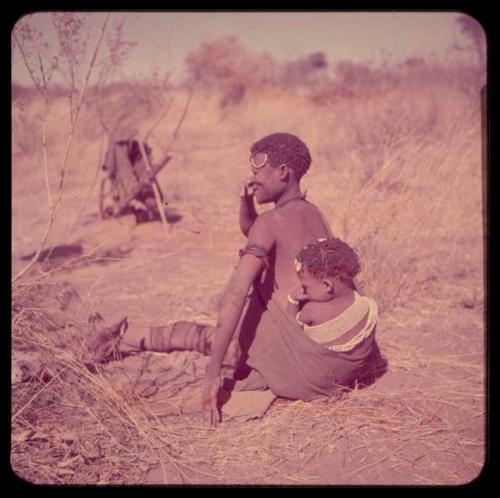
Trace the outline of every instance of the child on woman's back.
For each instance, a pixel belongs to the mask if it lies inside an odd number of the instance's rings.
[[[328,239],[319,239],[316,243],[309,244],[302,249],[295,260],[297,275],[302,284],[288,295],[288,312],[292,314],[302,326],[306,334],[313,340],[322,344],[332,351],[348,351],[355,347],[371,334],[375,327],[377,318],[377,307],[375,301],[360,295],[354,288],[353,279],[360,270],[358,257],[351,247],[340,239],[332,237]]]

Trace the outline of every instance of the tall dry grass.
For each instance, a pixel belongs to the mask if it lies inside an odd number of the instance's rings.
[[[57,282],[47,283],[47,276],[16,284],[13,295],[13,349],[31,357],[27,372],[30,381],[17,385],[13,392],[11,411],[12,443],[11,448],[11,465],[19,476],[33,483],[64,484],[96,484],[131,483],[143,481],[150,466],[159,462],[170,462],[176,467],[185,439],[162,422],[139,396],[122,383],[113,382],[100,365],[92,362],[85,342],[86,326],[83,311],[79,318],[61,311],[55,298],[61,287]],[[84,300],[81,307],[85,308],[90,304]]]

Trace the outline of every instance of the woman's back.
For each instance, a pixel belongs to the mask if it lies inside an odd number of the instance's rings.
[[[275,248],[276,252],[275,259],[274,276],[276,284],[276,296],[285,306],[288,293],[300,283],[295,270],[294,259],[302,247],[320,238],[327,238],[331,232],[324,218],[317,207],[305,200],[298,200],[282,207],[278,207],[266,213],[271,218],[276,242]]]

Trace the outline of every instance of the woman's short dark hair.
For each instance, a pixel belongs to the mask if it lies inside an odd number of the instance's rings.
[[[338,278],[343,281],[350,281],[360,272],[360,263],[357,255],[349,245],[338,238],[333,237],[328,239],[322,239],[316,242],[306,245],[299,253],[296,260],[303,265],[314,278],[322,278],[333,277]]]
[[[275,133],[264,137],[251,146],[251,154],[262,153],[266,153],[272,166],[276,167],[284,163],[294,171],[298,181],[306,173],[310,166],[311,162],[311,158],[310,153],[305,143],[297,137],[288,133]]]

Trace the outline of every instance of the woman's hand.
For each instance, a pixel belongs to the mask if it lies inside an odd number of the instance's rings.
[[[202,402],[203,419],[212,426],[216,427],[221,418],[218,408],[218,395],[222,384],[222,380],[220,376],[215,377],[207,376],[204,383]]]
[[[255,185],[255,180],[253,177],[249,177],[241,184],[240,191],[240,197],[242,198],[246,198],[251,197],[254,195]]]

